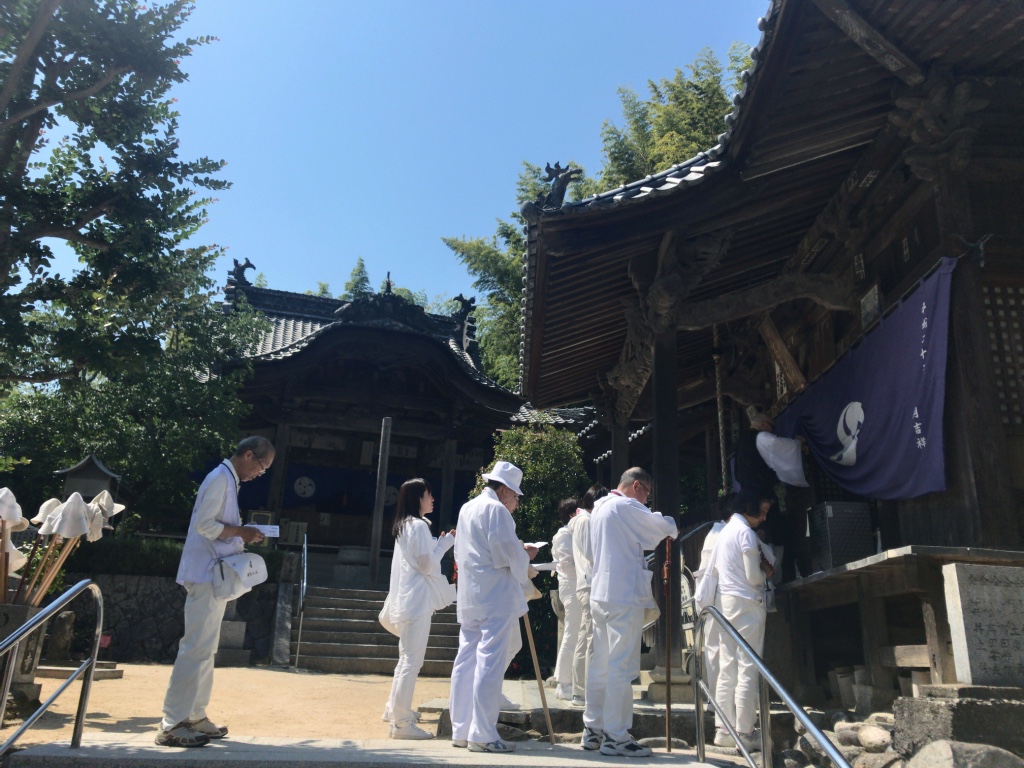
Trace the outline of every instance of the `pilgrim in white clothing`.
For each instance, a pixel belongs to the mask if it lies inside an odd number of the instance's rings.
[[[766,615],[763,593],[765,575],[761,565],[762,555],[759,540],[753,528],[764,519],[764,512],[751,508],[751,516],[738,513],[733,515],[718,537],[715,565],[718,578],[716,606],[758,654],[762,654]],[[719,732],[715,739],[731,741],[722,723],[723,716],[731,721],[743,737],[753,736],[756,717],[758,680],[756,669],[747,655],[724,633],[720,641],[718,678],[715,689],[715,698],[719,706],[715,716]]]
[[[558,594],[564,608],[563,633],[559,643],[555,673],[557,684],[556,697],[565,700],[571,700],[575,683],[574,678],[574,655],[578,639],[582,615],[580,604],[576,594],[577,590],[577,578],[575,564],[573,557],[572,533],[568,523],[557,531],[552,541],[552,554],[556,567],[558,582]]]
[[[587,671],[593,655],[593,625],[590,602],[590,580],[592,563],[590,543],[590,531],[591,511],[584,508],[579,510],[569,523],[569,527],[572,537],[572,549],[574,564],[576,571],[576,598],[580,612],[580,622],[573,654],[573,700],[582,703],[585,693]]]
[[[720,625],[714,621],[706,621],[704,629],[704,648],[706,683],[710,692],[715,693],[718,676],[721,635]],[[726,521],[715,522],[705,539],[702,547],[700,565],[693,575],[696,584],[707,570],[711,557],[712,552],[721,532],[726,527]],[[705,606],[697,604],[696,608],[698,614]]]
[[[190,522],[176,580],[185,587],[187,594],[184,609],[184,634],[180,641],[163,706],[163,719],[155,743],[164,746],[202,746],[212,738],[220,738],[227,734],[227,728],[215,726],[207,719],[206,710],[212,690],[214,661],[227,600],[213,595],[213,570],[218,559],[241,552],[246,544],[260,542],[264,537],[257,528],[241,524],[237,495],[241,483],[259,477],[274,461],[274,447],[265,437],[253,436],[241,441],[230,458],[225,460],[207,475],[199,489]]]
[[[386,712],[393,726],[392,737],[401,738],[406,731],[418,738],[424,738],[415,726],[416,717],[412,704],[416,680],[424,661],[433,612],[448,607],[455,598],[455,590],[441,572],[440,563],[444,555],[455,543],[455,537],[445,532],[436,540],[431,536],[429,524],[421,517],[407,516],[400,522],[401,530],[396,539],[391,571],[388,605],[390,621],[399,629],[399,655]],[[407,481],[421,483],[425,491],[422,496],[432,507],[432,496],[423,481]]]
[[[497,462],[493,470],[481,476],[498,487],[488,487],[461,508],[456,528],[455,557],[458,575],[457,617],[461,625],[459,650],[453,666],[449,709],[451,717],[453,743],[467,743],[474,751],[510,751],[515,747],[500,741],[497,730],[503,676],[508,662],[508,652],[513,634],[518,635],[518,619],[528,611],[523,586],[528,583],[529,555],[517,535],[511,511],[517,504],[522,472],[509,462]]]
[[[590,732],[604,734],[600,748],[603,754],[641,756],[650,752],[635,743],[629,733],[633,715],[631,682],[640,672],[640,645],[644,608],[654,607],[650,572],[646,567],[644,551],[653,549],[667,537],[675,538],[678,534],[676,522],[671,518],[650,510],[643,504],[650,492],[650,476],[643,470],[634,467],[625,473],[616,490],[595,505],[590,522],[590,543],[593,558],[590,595],[594,629],[594,653],[587,676],[584,724]],[[587,746],[587,731],[583,743]]]

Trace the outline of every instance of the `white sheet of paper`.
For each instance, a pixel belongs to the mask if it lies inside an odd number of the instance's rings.
[[[541,541],[541,542],[526,543],[525,546],[538,548],[538,550],[542,548],[548,544],[548,542]]]
[[[556,567],[556,564],[552,562],[545,563],[531,563],[533,568],[538,571],[554,571]]]
[[[279,537],[280,535],[278,525],[253,525],[250,527],[255,527],[266,537]]]

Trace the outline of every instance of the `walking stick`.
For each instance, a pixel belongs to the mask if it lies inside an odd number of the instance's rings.
[[[666,685],[666,749],[670,754],[672,750],[671,725],[671,709],[672,699],[671,676],[671,655],[672,651],[671,632],[672,621],[671,600],[671,573],[672,551],[672,539],[667,537],[665,541],[665,556],[663,564],[663,583],[665,611],[665,642],[666,646],[665,653]]]
[[[534,641],[529,619],[528,611],[523,617],[528,641],[532,658],[539,690],[547,728],[551,745],[554,746],[555,742],[552,723],[549,710],[547,705],[545,692]]]

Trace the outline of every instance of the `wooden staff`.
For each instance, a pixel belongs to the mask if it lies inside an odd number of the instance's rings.
[[[0,557],[0,577],[3,581],[2,595],[0,595],[0,602],[5,604],[8,602],[9,566],[9,559],[6,521],[0,519],[0,545],[4,549]]]
[[[43,579],[36,591],[30,604],[34,606],[38,606],[58,574],[64,563],[80,542],[81,536],[76,536],[66,541],[59,555],[54,562],[48,569],[48,573]]]
[[[41,536],[37,535],[34,540],[25,568],[20,578],[18,587],[12,599],[12,604],[17,604],[17,603],[27,580],[27,572],[37,551]]]
[[[52,535],[45,551],[34,571],[31,579],[25,593],[25,603],[30,605],[30,597],[35,586],[39,578],[45,570],[47,564],[58,543],[58,539],[63,538],[58,535]]]
[[[523,617],[528,641],[535,671],[537,682],[551,745],[555,746],[555,740],[551,718],[546,699],[545,691],[536,650],[529,619],[528,611]]]
[[[665,609],[665,659],[666,681],[666,749],[670,754],[672,750],[671,723],[671,715],[672,693],[671,682],[672,644],[671,631],[672,621],[671,598],[671,578],[672,544],[671,538],[665,538],[665,555],[663,565],[663,589]]]

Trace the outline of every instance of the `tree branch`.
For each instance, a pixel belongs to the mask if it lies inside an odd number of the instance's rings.
[[[39,102],[23,110],[12,117],[0,122],[0,129],[4,128],[17,123],[38,112],[46,110],[55,105],[68,103],[93,96],[111,83],[121,75],[131,71],[131,66],[114,67],[102,78],[91,86],[76,92],[64,95],[60,98],[52,99]]]
[[[46,30],[61,0],[43,0],[25,38],[19,48],[0,93],[0,112],[6,111],[20,83],[25,70]]]

